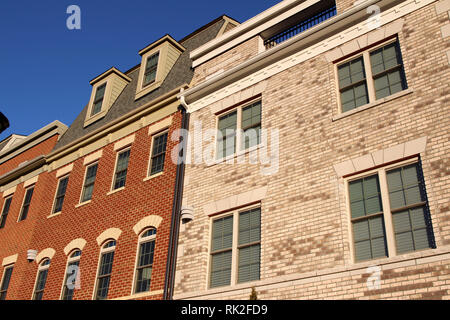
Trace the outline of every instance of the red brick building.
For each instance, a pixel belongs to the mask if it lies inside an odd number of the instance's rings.
[[[10,179],[1,185],[1,207],[5,208],[5,200],[14,192],[6,225],[0,232],[0,241],[3,245],[0,249],[2,298],[11,299],[158,299],[169,298],[173,274],[174,252],[170,250],[179,217],[181,197],[176,188],[177,180],[181,179],[181,166],[171,160],[171,152],[177,152],[180,140],[176,130],[186,125],[187,117],[177,97],[180,91],[188,88],[193,76],[189,54],[192,50],[209,41],[236,24],[228,17],[220,17],[179,41],[167,35],[139,51],[143,63],[124,73],[113,67],[91,81],[92,93],[88,103],[62,137],[56,134],[1,164],[0,173]],[[29,178],[16,170],[17,164],[41,155],[39,171]],[[25,189],[31,185],[35,187],[30,203],[27,220],[16,223],[24,197]],[[36,256],[30,263],[27,259],[27,250],[35,250]]]

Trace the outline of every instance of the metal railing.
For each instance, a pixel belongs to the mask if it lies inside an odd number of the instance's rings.
[[[309,29],[334,16],[337,14],[336,7],[335,5],[328,8],[318,13],[313,16],[306,19],[293,26],[288,29],[281,32],[269,38],[264,41],[264,45],[267,50],[289,39],[290,38],[295,36],[308,29]]]

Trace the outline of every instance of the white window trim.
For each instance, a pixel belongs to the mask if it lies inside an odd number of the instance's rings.
[[[261,139],[259,144],[248,148],[241,149],[242,134],[242,109],[251,105],[259,101],[261,104],[261,129],[262,127],[263,119],[262,115],[263,109],[262,102],[262,98],[263,97],[259,96],[247,102],[241,104],[223,112],[220,112],[215,115],[215,129],[218,134],[219,128],[219,119],[222,117],[235,111],[237,111],[236,138],[235,152],[227,156],[220,158],[217,157],[218,147],[218,138],[216,134],[215,140],[214,157],[214,164],[224,162],[228,160],[233,158],[255,150],[261,148],[263,145]]]
[[[80,195],[79,201],[76,207],[79,207],[85,204],[91,203],[93,195],[92,194],[91,199],[84,201],[82,201],[84,191],[86,180],[87,172],[89,168],[95,165],[97,165],[97,168],[96,177],[94,181],[94,189],[95,187],[95,181],[97,180],[97,176],[99,165],[98,167],[99,161],[95,161],[90,163],[85,166],[85,170],[83,178],[83,182]]]
[[[158,131],[151,134],[151,141],[149,157],[147,168],[147,172],[146,177],[144,180],[145,181],[163,174],[165,168],[163,168],[163,171],[157,173],[152,175],[151,172],[152,159],[152,155],[155,138],[156,138],[166,133],[168,134],[170,128],[166,127]],[[165,153],[167,157],[167,146],[166,144],[166,148]],[[169,139],[169,135],[168,135],[167,142],[168,145]]]
[[[67,270],[70,262],[80,261],[81,259],[82,250],[78,248],[76,248],[72,250],[71,251],[68,255],[68,256],[65,269],[63,281],[60,296],[60,300],[64,299],[63,298],[64,291],[65,285],[67,281]],[[72,254],[76,252],[76,251],[80,251],[81,253],[80,255],[75,257],[71,257]],[[79,272],[76,276],[80,276]]]
[[[154,90],[160,86],[162,82],[163,67],[165,63],[164,63],[163,59],[166,59],[168,49],[167,44],[163,44],[149,51],[142,55],[141,65],[139,73],[137,88],[136,93],[136,99],[138,99],[150,92]],[[147,84],[149,85],[144,86],[144,82],[145,70],[147,66],[147,59],[151,56],[157,53],[158,51],[159,53],[155,78],[154,82]]]
[[[60,211],[56,212],[54,212],[54,211],[56,204],[56,198],[60,183],[62,179],[70,177],[70,174],[66,174],[66,175],[59,177],[58,180],[56,188],[53,199],[53,203],[49,217],[52,216],[58,215],[62,213],[62,207]],[[64,196],[64,199],[67,192],[67,188],[66,187],[66,192]]]
[[[116,158],[114,168],[110,190],[107,195],[109,195],[122,190],[125,189],[126,185],[125,183],[125,186],[114,189],[118,161],[119,155],[126,151],[130,150],[130,155],[128,160],[129,162],[131,158],[131,145],[129,145],[125,147],[116,151]],[[127,171],[127,175],[128,177],[129,163],[128,161]]]
[[[229,211],[225,213],[210,216],[209,227],[208,253],[207,268],[208,272],[207,273],[206,290],[212,290],[220,288],[231,288],[238,285],[242,285],[244,283],[238,283],[238,255],[239,251],[238,247],[239,225],[239,213],[247,211],[254,209],[260,208],[262,217],[262,207],[261,203],[257,203],[252,205],[244,207]],[[231,275],[230,284],[225,286],[215,287],[210,286],[211,273],[212,263],[211,265],[212,257],[212,238],[213,222],[218,219],[223,218],[229,216],[233,216],[233,226],[232,249]],[[260,273],[262,269],[262,258],[260,261]],[[262,253],[262,236],[260,240],[261,251]],[[262,235],[262,222],[260,227]],[[254,280],[255,281],[259,281],[262,279]],[[247,283],[252,283],[250,282],[244,282]]]
[[[96,296],[98,284],[98,278],[100,269],[101,259],[103,254],[106,253],[117,250],[116,249],[117,245],[117,240],[112,238],[109,238],[103,242],[101,246],[97,265],[97,269],[95,279],[95,283],[93,291],[92,300],[96,300]],[[110,242],[113,241],[116,243],[113,247],[105,248],[103,247],[108,243]],[[108,292],[109,294],[109,291],[110,287],[109,287]],[[114,264],[114,259],[113,262]],[[110,284],[111,286],[111,281]]]
[[[94,122],[105,116],[108,110],[107,103],[110,99],[112,91],[112,86],[107,82],[111,79],[106,78],[93,85],[90,99],[86,114],[84,123],[84,127],[85,127]],[[98,88],[104,84],[106,84],[104,95],[100,112],[96,113],[96,114],[91,116],[94,101],[96,93]]]
[[[143,238],[142,235],[146,232],[152,229],[156,230],[156,233],[158,229],[155,227],[149,227],[147,228],[146,228],[139,234],[137,247],[136,254],[134,269],[133,276],[133,282],[132,286],[131,295],[141,295],[147,293],[147,294],[151,292],[151,290],[143,292],[139,292],[139,293],[135,292],[136,288],[137,280],[137,270],[139,258],[140,245],[143,243],[149,242],[151,241],[155,241],[155,249],[156,247],[156,239],[157,233],[153,235]],[[153,267],[154,263],[153,261],[152,268],[152,276],[153,274]]]
[[[34,191],[36,190],[33,190],[32,198],[31,198],[27,214],[27,218],[25,219],[21,219],[23,214],[23,209],[25,200],[28,190],[36,188],[35,187],[35,185],[33,184],[24,189],[24,194],[17,221],[17,223],[21,222],[27,219],[29,216],[31,204],[34,195]]]
[[[350,56],[334,64],[335,87],[338,105],[338,115],[343,115],[349,113],[355,113],[360,110],[365,109],[369,105],[377,104],[377,102],[385,100],[391,96],[397,95],[396,97],[401,93],[409,89],[407,87],[401,91],[392,95],[380,99],[376,99],[375,88],[371,65],[370,60],[370,53],[392,43],[398,42],[399,49],[401,50],[400,45],[400,40],[396,37],[392,37],[374,46],[370,46],[357,53]],[[368,94],[368,103],[355,108],[344,112],[342,109],[342,105],[339,84],[338,67],[342,65],[359,57],[363,57],[363,63],[365,71],[366,78],[366,83]],[[404,74],[405,73],[404,62],[402,65]]]
[[[51,265],[51,258],[49,257],[43,257],[39,263],[38,269],[36,275],[33,289],[32,293],[31,300],[35,300],[34,298],[37,285],[38,277],[40,272],[49,269]],[[48,265],[43,266],[42,263],[47,260],[49,260],[50,261]],[[47,274],[46,282],[45,287],[47,284],[48,274],[47,272]],[[45,292],[45,288],[44,286],[44,294]]]
[[[350,248],[351,264],[363,264],[372,261],[376,261],[382,259],[388,259],[401,256],[405,256],[412,253],[420,251],[433,250],[430,248],[419,250],[402,254],[397,254],[394,227],[392,219],[392,214],[390,206],[390,202],[386,172],[401,167],[418,163],[420,158],[414,157],[410,159],[401,161],[388,165],[386,165],[344,178],[345,187],[346,209],[347,213],[346,216],[348,232],[350,236]],[[351,182],[366,177],[370,176],[378,174],[383,211],[383,217],[385,228],[386,240],[388,253],[388,257],[382,257],[360,261],[356,261],[355,254],[355,250],[354,237],[351,219],[349,184]]]

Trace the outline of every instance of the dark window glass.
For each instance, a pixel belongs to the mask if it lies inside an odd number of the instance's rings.
[[[46,283],[48,272],[48,267],[44,269],[39,271],[36,283],[35,292],[34,290],[33,300],[42,300]],[[49,266],[50,262],[50,260],[48,259],[41,263],[40,268],[46,266]]]
[[[261,102],[259,101],[249,106],[242,108],[242,121],[241,125],[243,133],[242,144],[244,149],[258,145],[260,142],[261,118]]]
[[[157,68],[159,56],[159,52],[156,53],[152,55],[147,59],[145,72],[143,86],[146,86],[154,82],[156,78]]]
[[[101,300],[107,299],[110,282],[114,257],[114,250],[101,254],[101,258],[97,282],[96,299]],[[110,241],[102,248],[111,248],[115,246],[115,241]]]
[[[101,110],[105,92],[106,87],[106,83],[97,88],[93,103],[93,105],[91,115],[92,116],[100,112]]]
[[[229,285],[231,281],[232,244],[233,236],[233,216],[228,216],[213,221],[212,232],[211,261],[211,265],[210,286],[211,288]]]
[[[368,260],[388,256],[385,230],[381,196],[378,175],[376,174],[349,183],[350,208],[351,212],[353,233],[355,252],[355,260],[358,261]]]
[[[218,137],[218,141],[217,160],[227,156],[234,154],[236,150],[236,139],[237,117],[237,110],[227,114],[219,118],[218,129],[221,136]]]
[[[369,102],[367,87],[366,76],[364,66],[363,57],[359,57],[340,66],[338,68],[339,89],[341,98],[342,112],[345,112],[363,105]]]
[[[162,134],[155,137],[153,141],[153,146],[151,160],[151,166],[150,175],[152,175],[163,171],[166,151],[168,133],[167,132]]]
[[[401,56],[398,42],[394,42],[374,51],[370,53],[370,57],[373,76],[375,89],[376,99],[380,99],[406,89],[406,84]]]
[[[425,189],[424,183],[419,164],[417,163],[392,170],[387,172],[387,179],[389,192],[389,196],[393,220],[397,251],[399,254],[433,247],[434,240]]]
[[[20,216],[19,221],[25,220],[26,219],[28,214],[29,208],[31,202],[34,189],[34,187],[27,189],[26,192]]]
[[[62,300],[71,300],[73,299],[74,289],[76,279],[78,271],[79,264],[80,260],[75,260],[77,261],[73,261],[68,264],[66,276],[64,282],[64,289],[63,293]],[[68,284],[67,282],[69,278],[69,277],[74,280],[72,282]],[[81,251],[76,251],[79,252],[81,255]]]
[[[6,267],[4,270],[3,280],[0,289],[0,300],[6,300],[7,292],[11,278],[13,270],[13,266],[9,266],[11,267]]]
[[[261,217],[260,208],[250,210],[239,213],[239,233],[238,248],[239,252],[238,275],[238,283],[246,282],[260,279],[260,257]]]
[[[125,186],[126,180],[127,171],[130,153],[130,149],[120,153],[118,157],[117,165],[116,169],[114,186],[114,190]]]
[[[98,167],[98,164],[94,164],[87,168],[86,176],[84,184],[82,198],[81,202],[89,201],[92,197],[96,176],[97,171]]]
[[[69,179],[69,177],[66,177],[59,180],[59,181],[57,193],[55,199],[55,203],[53,213],[56,213],[62,211],[62,208],[66,191]]]
[[[12,197],[10,197],[6,199],[4,203],[2,212],[0,218],[0,228],[3,228],[5,225],[6,221],[10,208],[11,203],[12,201]]]
[[[137,270],[136,289],[136,293],[149,291],[151,282],[152,269],[154,257],[155,244],[155,240],[151,240],[146,242],[140,243],[139,248],[138,261]],[[152,229],[145,232],[142,236],[142,238],[148,237],[152,235],[156,234],[156,229]]]

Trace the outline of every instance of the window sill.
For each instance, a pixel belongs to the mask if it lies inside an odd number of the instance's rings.
[[[83,202],[76,205],[75,204],[75,208],[78,208],[88,204],[91,203],[91,200],[89,200],[84,202]]]
[[[409,88],[402,91],[387,97],[383,98],[362,106],[356,108],[349,111],[347,111],[336,116],[333,116],[332,119],[333,122],[360,112],[374,107],[379,105],[396,99],[407,95],[413,93],[413,88]]]
[[[160,176],[163,175],[164,172],[163,171],[158,173],[157,173],[147,177],[143,179],[143,181],[147,181]]]
[[[52,214],[48,216],[47,215],[47,219],[48,219],[61,215],[62,211],[59,211],[59,212]]]
[[[120,187],[120,188],[113,190],[107,193],[107,195],[110,195],[116,193],[125,189],[125,187]]]
[[[86,127],[95,122],[99,120],[105,116],[108,110],[103,110],[98,113],[92,116],[86,117],[85,121],[84,122],[84,126],[82,127]]]
[[[165,292],[162,290],[157,290],[153,291],[149,291],[140,293],[136,293],[131,295],[113,299],[111,300],[129,300],[147,297],[163,294]]]
[[[263,143],[258,145],[254,146],[244,150],[242,150],[238,152],[223,158],[213,160],[213,163],[210,163],[205,166],[208,167],[209,167],[223,163],[227,163],[229,161],[233,159],[233,164],[235,163],[234,160],[236,158],[242,157],[248,154],[264,147]]]

